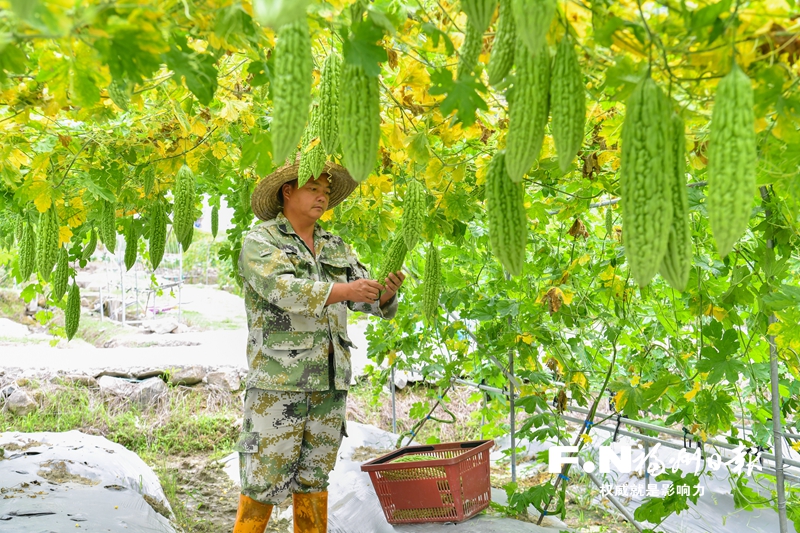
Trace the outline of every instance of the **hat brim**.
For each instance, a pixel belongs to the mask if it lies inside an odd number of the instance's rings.
[[[276,217],[282,208],[278,201],[277,192],[282,185],[298,177],[299,162],[290,165],[286,165],[276,170],[258,183],[251,197],[251,207],[254,214],[261,220],[270,220]],[[331,209],[347,198],[358,185],[345,168],[335,163],[326,162],[322,172],[329,175],[329,181],[331,192],[327,209]]]

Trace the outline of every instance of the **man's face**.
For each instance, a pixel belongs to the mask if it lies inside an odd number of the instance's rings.
[[[321,174],[317,180],[310,179],[300,188],[291,189],[289,193],[289,197],[284,199],[285,210],[294,214],[306,216],[315,220],[319,219],[328,207],[330,196],[330,190],[329,179],[327,174]]]

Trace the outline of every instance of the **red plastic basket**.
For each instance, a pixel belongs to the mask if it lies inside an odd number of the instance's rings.
[[[363,464],[360,470],[368,472],[387,520],[391,524],[438,522],[460,522],[470,518],[487,507],[491,500],[489,453],[495,441],[483,441],[447,443],[427,446],[408,446]],[[403,456],[421,454],[435,459],[395,463],[390,462]]]

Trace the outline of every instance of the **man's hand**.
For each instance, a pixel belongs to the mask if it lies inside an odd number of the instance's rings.
[[[349,293],[348,300],[353,302],[374,303],[379,299],[379,292],[383,289],[382,285],[376,281],[367,279],[359,279],[348,283]]]
[[[401,270],[394,273],[390,273],[384,281],[385,291],[381,298],[381,304],[382,304],[389,300],[399,289],[405,279],[405,275]]]

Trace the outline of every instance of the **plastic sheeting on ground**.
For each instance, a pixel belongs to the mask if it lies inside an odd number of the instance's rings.
[[[171,510],[155,473],[139,456],[123,447],[102,437],[89,435],[76,431],[62,432],[22,433],[16,432],[0,433],[0,449],[4,450],[0,462],[0,530],[4,533],[60,533],[68,531],[100,532],[175,533],[165,515],[171,515]]]
[[[480,514],[460,524],[444,523],[435,523],[394,526],[387,522],[368,474],[360,470],[360,465],[368,459],[353,460],[354,451],[357,456],[360,448],[365,447],[374,452],[389,452],[394,450],[398,435],[371,426],[348,421],[347,426],[349,436],[343,440],[336,465],[330,477],[329,496],[329,519],[328,532],[333,533],[433,533],[437,532],[460,533],[554,533],[570,530],[562,523],[548,516],[549,528],[517,520]],[[223,460],[226,465],[225,470],[235,483],[239,485],[238,454],[234,453]],[[493,498],[501,495],[493,489]]]

